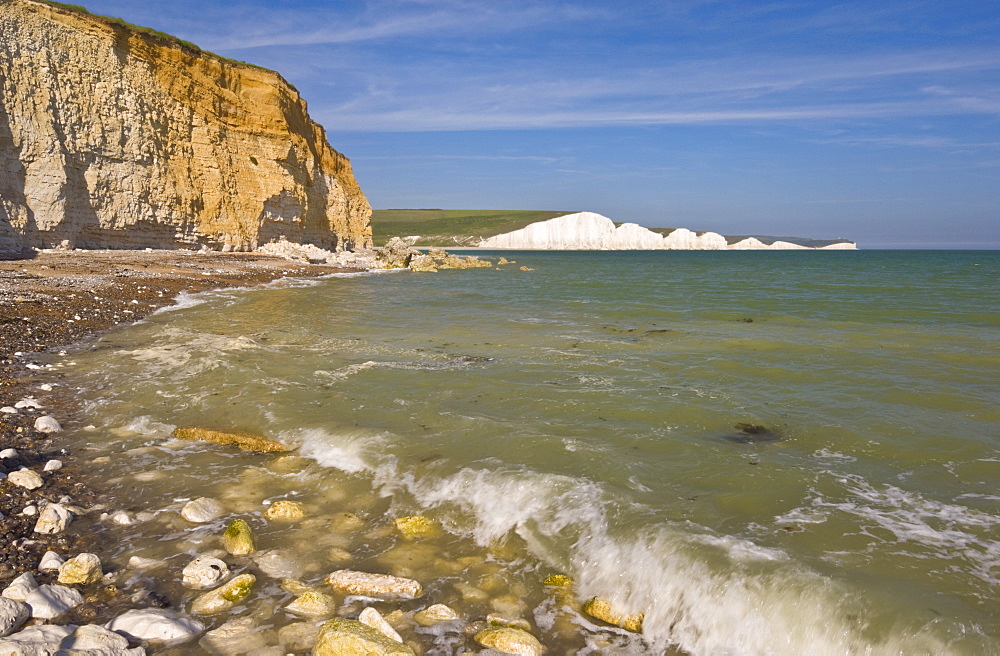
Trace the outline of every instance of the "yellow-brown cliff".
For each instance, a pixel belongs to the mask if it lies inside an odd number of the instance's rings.
[[[201,245],[224,250],[249,250],[282,237],[332,250],[366,248],[371,245],[370,206],[354,178],[349,160],[329,146],[323,128],[309,118],[304,99],[276,72],[226,60],[176,41],[104,18],[32,0],[0,0],[0,251],[66,246],[85,248],[191,247]]]

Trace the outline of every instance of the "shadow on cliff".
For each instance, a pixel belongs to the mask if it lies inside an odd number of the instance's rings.
[[[0,259],[8,260],[17,259],[29,259],[35,256],[33,252],[18,253],[5,251],[16,251],[26,247],[31,243],[30,237],[38,232],[33,212],[26,202],[25,190],[26,186],[26,170],[21,160],[21,148],[14,143],[9,114],[0,100]]]

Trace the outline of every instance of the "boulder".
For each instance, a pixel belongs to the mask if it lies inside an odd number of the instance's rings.
[[[223,445],[234,445],[241,449],[251,451],[263,453],[286,452],[292,450],[287,445],[258,435],[246,432],[228,432],[196,427],[179,427],[172,432],[175,438],[191,441],[206,441]]]
[[[302,504],[294,501],[286,500],[278,500],[270,505],[264,513],[266,518],[270,520],[292,520],[299,519],[305,516]]]
[[[256,549],[254,534],[248,523],[242,519],[239,518],[232,520],[223,535],[222,540],[223,546],[227,552],[233,555],[248,555],[254,553]]]
[[[58,534],[65,530],[66,528],[73,519],[73,515],[71,511],[63,505],[58,503],[53,503],[45,506],[41,512],[34,528],[34,532],[45,534]]]
[[[387,244],[379,249],[376,255],[376,264],[379,268],[390,269],[405,268],[409,265],[414,254],[414,252],[404,240],[398,237],[393,237]]]
[[[14,471],[9,473],[7,480],[11,483],[29,490],[33,490],[43,486],[44,482],[43,478],[35,471],[28,469]]]
[[[4,637],[17,630],[31,617],[31,610],[29,606],[22,601],[18,601],[8,598],[0,597],[0,637]]]
[[[615,625],[633,632],[641,632],[644,618],[644,614],[642,613],[631,616],[627,616],[615,610],[610,603],[598,598],[592,598],[583,604],[582,609],[584,613],[609,624]]]
[[[81,593],[74,589],[59,585],[42,585],[26,595],[24,602],[31,607],[32,618],[41,619],[52,619],[83,603],[84,599]]]
[[[334,571],[326,577],[325,583],[338,590],[352,594],[362,595],[372,597],[391,597],[414,598],[419,597],[422,593],[422,586],[415,580],[383,574],[374,574],[346,569]]]
[[[229,575],[229,569],[226,563],[220,559],[205,555],[196,558],[186,565],[182,571],[182,582],[185,587],[196,589],[206,589],[214,587],[225,580]]]
[[[54,433],[62,430],[61,426],[56,419],[47,415],[39,417],[35,420],[34,425],[35,430],[44,433]]]
[[[250,574],[242,574],[216,589],[205,593],[195,599],[192,603],[191,612],[200,615],[213,614],[230,610],[240,603],[249,595],[256,578]]]
[[[23,602],[28,594],[39,587],[36,580],[31,572],[25,572],[12,580],[9,586],[6,587],[0,595],[4,598]]]
[[[380,632],[385,636],[398,643],[403,643],[403,639],[388,621],[373,607],[366,607],[359,615],[358,620],[364,624]]]
[[[58,582],[65,585],[80,584],[85,585],[99,581],[103,576],[102,566],[99,557],[91,553],[82,553],[62,563],[59,568]]]
[[[378,631],[358,621],[342,618],[334,618],[325,623],[320,630],[313,652],[313,656],[387,656],[399,654],[412,656],[414,653],[412,649],[387,637]]]
[[[319,618],[330,617],[335,613],[337,606],[337,601],[332,595],[319,591],[309,591],[300,595],[294,600],[286,606],[286,610],[291,613],[299,616]]]
[[[188,502],[182,509],[180,514],[186,520],[193,523],[206,523],[211,522],[223,516],[225,510],[222,504],[217,500],[205,497],[202,497]]]
[[[482,646],[494,649],[507,654],[515,654],[519,656],[539,656],[545,652],[544,646],[531,634],[526,631],[516,628],[501,626],[491,626],[478,632],[474,639]]]
[[[428,537],[432,537],[441,533],[440,525],[436,522],[424,516],[409,516],[395,519],[395,524],[402,535],[408,539],[412,539]]]
[[[105,628],[155,645],[170,646],[186,643],[205,631],[205,625],[193,619],[185,617],[169,609],[148,608],[129,610],[107,623]]]
[[[422,626],[427,627],[443,622],[454,621],[460,619],[457,613],[449,607],[443,604],[435,604],[422,611],[417,612],[414,616],[414,620]]]

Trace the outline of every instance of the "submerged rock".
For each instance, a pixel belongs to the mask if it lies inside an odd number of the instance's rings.
[[[190,501],[183,507],[180,514],[184,519],[193,523],[207,523],[215,520],[221,517],[225,512],[224,506],[217,500],[205,497],[202,497],[197,499]]]
[[[107,623],[105,627],[110,630],[157,645],[171,646],[188,642],[204,632],[206,626],[196,620],[185,617],[169,609],[148,608],[129,610]]]
[[[62,427],[56,419],[50,416],[46,415],[37,418],[34,424],[35,431],[36,430],[43,433],[53,433],[61,431]]]
[[[234,445],[241,449],[261,453],[286,452],[292,450],[287,445],[249,432],[228,432],[196,427],[179,427],[174,430],[173,436],[179,439],[191,441],[205,441],[223,445]]]
[[[412,656],[414,652],[411,648],[385,636],[377,630],[358,621],[342,618],[335,618],[323,624],[312,653],[315,656],[389,656],[399,654]]]
[[[333,616],[337,607],[336,599],[332,595],[319,591],[309,591],[300,595],[285,607],[287,611],[296,615],[319,618]]]
[[[583,604],[582,609],[584,613],[609,624],[615,625],[630,631],[637,632],[641,632],[644,619],[644,613],[627,616],[615,610],[609,602],[597,598],[593,598]]]
[[[287,653],[294,653],[305,652],[311,650],[315,644],[319,634],[320,628],[315,622],[300,622],[287,625],[278,630],[278,640],[283,650]]]
[[[242,574],[216,589],[203,594],[192,602],[191,612],[199,615],[212,614],[230,610],[240,603],[249,595],[256,578],[250,574]]]
[[[491,626],[477,633],[474,639],[481,645],[485,647],[495,649],[504,653],[522,656],[539,656],[545,652],[545,647],[531,634],[521,629],[502,626]]]
[[[196,589],[205,589],[213,587],[226,579],[229,575],[229,569],[226,563],[220,559],[205,555],[196,558],[186,565],[182,571],[182,582],[185,587]]]
[[[571,587],[573,584],[573,580],[571,577],[561,574],[554,574],[545,578],[543,582],[544,585],[554,587]]]
[[[374,574],[351,570],[337,570],[328,575],[325,579],[325,583],[338,590],[350,593],[372,597],[393,597],[416,598],[422,594],[422,586],[416,581],[411,579],[381,574]]]
[[[364,624],[378,631],[390,639],[399,643],[403,643],[403,639],[400,635],[386,619],[374,607],[366,607],[359,615],[358,620]]]
[[[265,517],[270,520],[292,520],[299,519],[305,516],[302,504],[294,501],[286,500],[278,500],[269,506],[265,512]]]
[[[274,550],[255,555],[254,561],[263,573],[273,578],[280,579],[292,579],[300,577],[304,570],[304,564],[295,558],[291,551],[281,550]]]
[[[739,423],[734,426],[738,432],[725,435],[724,438],[732,442],[743,444],[754,444],[762,442],[769,442],[781,440],[781,436],[777,429],[773,429],[762,425],[747,423]]]
[[[230,523],[222,537],[223,546],[227,552],[233,555],[246,555],[253,554],[256,550],[255,538],[252,530],[247,522],[243,519],[237,518]]]
[[[63,584],[80,584],[85,585],[99,581],[103,576],[102,566],[99,557],[91,553],[82,553],[62,563],[59,568],[58,583]]]
[[[233,654],[244,654],[267,648],[267,642],[258,625],[252,618],[244,617],[228,621],[217,628],[208,632],[197,644],[210,654],[228,655]]]
[[[436,604],[414,614],[414,620],[422,626],[427,627],[443,622],[455,621],[460,619],[458,614],[452,609],[446,605],[442,604]]]
[[[440,524],[424,516],[409,516],[395,519],[395,523],[398,529],[403,536],[409,539],[431,537],[441,534]]]

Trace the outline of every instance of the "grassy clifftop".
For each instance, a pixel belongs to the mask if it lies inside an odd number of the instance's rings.
[[[560,211],[457,210],[427,209],[387,209],[373,211],[371,222],[374,244],[378,246],[384,245],[390,238],[420,236],[414,246],[475,246],[484,238],[521,229],[530,224],[571,213],[576,210]]]

